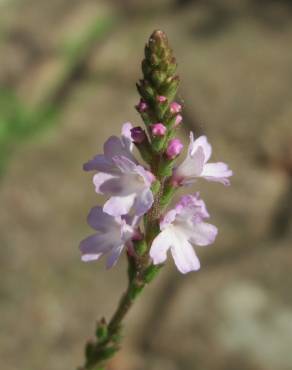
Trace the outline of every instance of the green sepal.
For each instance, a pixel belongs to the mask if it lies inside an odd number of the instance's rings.
[[[149,60],[145,59],[142,62],[142,69],[143,73],[145,76],[149,76],[151,74],[152,70],[151,66],[148,61]]]
[[[160,163],[158,170],[159,176],[166,177],[168,177],[172,175],[172,172],[175,161],[175,158],[174,160],[170,160],[166,158],[163,158],[163,159]]]
[[[98,356],[101,361],[106,360],[114,356],[114,355],[119,349],[119,347],[117,346],[113,346],[104,348],[99,352]]]
[[[147,245],[145,239],[141,239],[143,240],[137,240],[133,241],[134,247],[134,248],[136,252],[139,256],[143,256],[147,251]]]
[[[141,113],[138,111],[141,116],[146,127],[150,125],[152,123],[152,119],[150,118],[148,113],[144,112],[141,112]]]
[[[151,222],[147,222],[145,223],[146,229],[147,231],[145,237],[146,235],[146,240],[148,245],[150,246],[155,237],[159,234],[160,231],[159,220],[157,219]]]
[[[167,101],[163,103],[160,103],[156,104],[155,109],[155,111],[158,121],[163,122],[164,122],[164,118],[166,113],[168,109],[168,105]]]
[[[88,341],[85,346],[85,355],[86,359],[90,359],[94,353],[95,351],[95,343],[92,341]]]
[[[163,121],[165,125],[168,129],[173,129],[174,127],[175,121],[177,114],[174,114],[170,112],[170,110],[168,110],[167,112],[166,110],[164,117],[164,121]]]
[[[108,328],[106,322],[107,321],[103,318],[98,322],[96,332],[96,336],[99,340],[100,341],[104,341],[108,336]]]
[[[158,88],[163,84],[167,77],[166,73],[162,71],[158,70],[156,70],[152,72],[151,76],[151,80],[156,87]]]
[[[149,82],[145,81],[144,82],[143,87],[142,87],[145,92],[145,96],[153,100],[155,98],[155,94],[156,95],[154,90],[152,86],[151,86]]]
[[[167,114],[166,119],[166,126],[170,128],[169,129],[175,129],[174,128],[176,117],[178,115]],[[170,131],[170,130],[168,132],[169,135]]]
[[[111,338],[112,341],[117,344],[120,343],[123,337],[121,334],[117,333],[118,334],[113,335]]]
[[[168,205],[169,205],[177,189],[178,188],[174,186],[169,182],[165,184],[164,191],[160,199],[160,204],[162,208],[164,208]]]
[[[140,81],[140,84],[136,84],[138,91],[143,99],[149,103],[149,101],[153,101],[155,96],[155,93],[152,87],[144,80]]]
[[[166,137],[155,137],[154,139],[153,137],[152,143],[152,147],[155,152],[158,153],[162,151],[165,145],[166,139]]]
[[[151,145],[148,140],[145,140],[141,143],[135,143],[135,145],[137,148],[141,156],[145,162],[151,164],[153,159],[153,154]]]
[[[176,59],[173,57],[172,56],[171,62],[167,64],[166,68],[168,76],[172,76],[176,72],[177,66]]]
[[[157,194],[159,190],[161,185],[160,182],[161,181],[156,180],[152,183],[151,188],[151,190],[154,196],[155,195]]]
[[[160,264],[162,265],[152,265],[148,267],[145,271],[143,276],[145,283],[150,283],[156,276],[162,267],[164,265]]]
[[[162,95],[166,96],[168,99],[168,101],[172,101],[175,98],[177,91],[179,83],[179,77],[177,76],[173,77],[169,77],[162,86],[161,89]]]
[[[144,53],[146,59],[150,60],[152,53],[152,51],[150,47],[146,44],[145,46]]]
[[[157,68],[159,66],[160,62],[160,57],[157,55],[153,53],[150,57],[150,59],[149,57],[150,63],[153,68]]]

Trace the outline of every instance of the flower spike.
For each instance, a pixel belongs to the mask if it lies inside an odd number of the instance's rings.
[[[209,163],[212,149],[205,135],[195,139],[191,132],[187,156],[181,163],[176,164],[183,149],[183,144],[177,137],[177,132],[183,123],[183,105],[176,98],[179,82],[179,78],[176,73],[177,64],[165,33],[157,29],[151,35],[145,47],[142,69],[143,75],[137,85],[140,98],[139,102],[135,107],[145,125],[145,129],[139,126],[134,127],[128,122],[123,125],[120,137],[112,136],[105,142],[103,154],[97,155],[83,166],[85,171],[96,171],[93,177],[96,192],[107,196],[105,203],[92,209],[88,217],[88,224],[97,231],[79,244],[83,262],[99,260],[103,256],[107,256],[107,268],[116,264],[121,254],[125,252],[128,263],[128,287],[110,321],[103,319],[98,321],[95,340],[88,341],[85,351],[86,361],[81,370],[105,369],[108,361],[120,348],[122,321],[135,300],[155,277],[166,261],[169,251],[177,268],[183,274],[200,269],[200,262],[193,247],[210,245],[215,241],[218,231],[216,227],[205,221],[210,217],[205,204],[198,193],[182,196],[176,206],[167,210],[178,187],[183,187],[193,183],[199,178],[222,183],[227,186],[232,172],[224,162]],[[135,147],[144,163],[139,161],[133,153]]]

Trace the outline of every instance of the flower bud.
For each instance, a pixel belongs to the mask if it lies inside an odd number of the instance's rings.
[[[182,121],[183,117],[182,119],[182,115],[178,114],[175,119],[174,126],[174,127],[178,127]]]
[[[181,112],[182,106],[178,103],[176,102],[172,102],[170,105],[170,112],[173,114]]]
[[[146,134],[144,130],[140,127],[139,126],[131,129],[131,136],[133,141],[138,144],[143,142],[146,138]]]
[[[173,159],[178,156],[181,152],[183,148],[183,145],[179,139],[172,139],[171,141],[170,139],[168,146],[166,150],[166,154],[169,159]]]
[[[145,112],[148,108],[148,105],[142,98],[137,106],[136,104],[136,108],[141,114],[141,112]]]
[[[156,98],[158,102],[162,103],[168,100],[167,99],[166,97],[161,95],[162,96],[157,96],[157,98]]]
[[[167,130],[167,128],[161,123],[156,123],[151,125],[151,131],[153,136],[164,136],[166,134]]]

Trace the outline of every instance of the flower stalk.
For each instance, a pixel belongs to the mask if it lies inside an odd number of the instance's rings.
[[[183,196],[175,208],[165,213],[174,195],[179,188],[195,181],[199,177],[229,185],[229,178],[232,174],[225,163],[207,163],[211,153],[211,147],[204,135],[195,140],[191,134],[188,155],[181,165],[177,166],[176,161],[183,148],[183,144],[175,136],[183,120],[181,104],[175,101],[180,78],[176,74],[177,64],[164,32],[156,30],[151,35],[145,47],[145,54],[142,64],[143,77],[137,85],[141,101],[135,106],[145,125],[146,131],[139,126],[133,127],[129,122],[123,125],[121,137],[111,136],[104,145],[104,154],[97,155],[83,166],[86,171],[97,171],[93,178],[96,192],[109,196],[103,207],[94,207],[89,213],[88,224],[98,232],[81,241],[80,246],[83,261],[97,260],[107,254],[107,268],[114,266],[123,250],[126,249],[128,261],[128,286],[119,303],[117,309],[109,322],[102,318],[97,325],[95,339],[87,343],[85,351],[85,364],[79,370],[105,370],[108,362],[120,348],[123,320],[137,298],[148,284],[155,278],[166,260],[169,248],[179,272],[185,273],[198,270],[200,266],[199,261],[190,243],[200,246],[204,246],[213,243],[217,234],[217,228],[203,221],[209,217],[205,204],[198,194]],[[141,166],[132,152],[134,144],[147,166]],[[139,226],[143,218],[144,223]]]

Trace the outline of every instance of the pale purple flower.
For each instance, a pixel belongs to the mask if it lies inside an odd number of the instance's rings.
[[[167,253],[169,248],[178,270],[182,273],[187,273],[191,271],[197,271],[200,267],[200,262],[191,244],[199,246],[206,246],[214,242],[218,231],[215,226],[204,222],[204,219],[209,217],[204,201],[199,198],[199,194],[197,193],[194,195],[183,196],[175,208],[166,213],[160,224],[160,232],[153,242],[150,251],[150,255],[155,265],[160,264],[165,262],[167,258]]]
[[[98,232],[81,241],[80,246],[80,250],[82,255],[81,259],[85,262],[97,260],[103,255],[107,255],[107,269],[115,265],[124,247],[131,239],[134,234],[133,222],[128,224],[124,218],[120,217],[113,217],[103,212],[102,207],[97,206],[91,209],[87,219],[90,226]]]
[[[128,214],[132,210],[137,216],[141,216],[151,208],[153,201],[153,195],[150,188],[152,183],[155,179],[152,173],[146,170],[138,164],[131,151],[132,149],[131,133],[132,125],[128,123],[123,126],[121,139],[115,136],[110,137],[106,142],[104,146],[104,155],[98,155],[84,165],[84,170],[95,170],[100,171],[93,178],[96,192],[110,196],[110,198],[104,205],[103,210],[110,215],[117,216]]]
[[[172,114],[173,112],[173,114],[181,112],[182,108],[182,107],[179,103],[175,102],[172,102],[170,105],[170,110]]]
[[[120,172],[116,165],[113,161],[113,157],[118,156],[122,156],[127,158],[135,163],[138,163],[132,153],[133,147],[132,139],[131,135],[131,131],[133,127],[131,123],[128,122],[124,124],[123,123],[121,137],[112,136],[105,142],[104,147],[104,155],[97,155],[91,160],[85,163],[83,167],[85,171],[90,171],[94,170],[107,173],[115,173]]]
[[[225,185],[230,185],[229,177],[233,175],[232,171],[228,167],[228,165],[222,162],[211,163],[207,163],[212,154],[212,148],[207,140],[206,136],[200,136],[195,141],[192,131],[190,134],[190,143],[187,156],[183,162],[177,167],[174,170],[172,181],[174,185],[187,185],[195,182],[197,178],[203,178],[209,181],[219,182]]]
[[[169,159],[173,159],[178,156],[181,152],[183,148],[183,145],[179,139],[171,139],[168,144],[168,146],[166,150],[166,154]]]
[[[161,123],[156,123],[151,125],[151,131],[153,136],[164,136],[166,134],[167,130],[167,128]]]
[[[110,215],[117,216],[128,214],[132,210],[135,215],[140,216],[146,213],[151,207],[153,203],[153,195],[151,189],[151,184],[155,179],[152,173],[146,170],[141,166],[136,164],[127,158],[122,156],[113,156],[113,161],[119,171],[118,173],[113,174],[101,172],[95,175],[93,179],[95,185],[95,189],[97,193],[108,195],[110,198],[104,205],[103,210]]]

